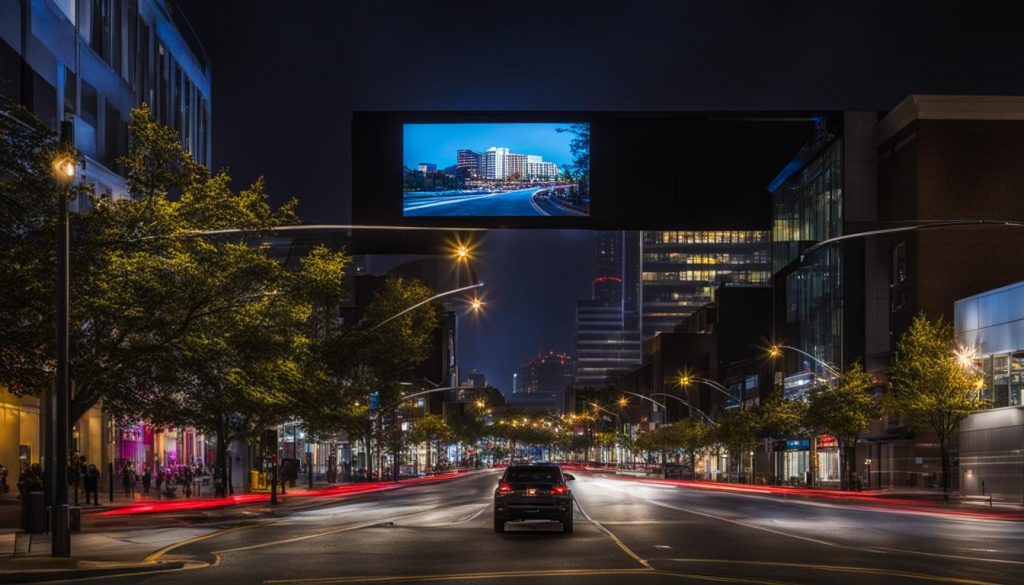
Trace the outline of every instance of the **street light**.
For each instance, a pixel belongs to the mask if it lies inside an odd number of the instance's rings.
[[[375,330],[385,324],[396,318],[401,316],[417,308],[440,298],[468,290],[479,288],[484,286],[484,282],[479,282],[474,284],[457,288],[437,294],[425,300],[415,304],[391,316],[372,327],[371,331]]]
[[[717,422],[700,409],[694,406],[688,402],[677,396],[671,394],[663,393],[652,393],[652,396],[664,396],[672,398],[678,401],[690,409],[695,411],[703,417],[712,424],[718,424]]]
[[[629,391],[622,390],[623,394],[628,394],[648,401],[665,410],[668,410],[665,404],[659,402],[654,400],[649,397],[636,393]]]
[[[731,400],[735,400],[737,397],[721,384],[708,378],[693,376],[689,374],[682,374],[679,379],[679,386],[685,388],[692,384],[701,384],[709,387],[723,394]]]
[[[50,432],[53,439],[53,447],[47,454],[47,473],[50,483],[52,496],[51,511],[51,557],[69,557],[71,553],[69,517],[70,513],[67,496],[70,423],[69,410],[69,258],[68,191],[75,177],[76,161],[71,155],[63,154],[54,161],[55,176],[61,187],[58,197],[57,250],[57,315],[55,404]],[[74,147],[74,129],[72,121],[62,121],[60,127],[60,144],[65,153]]]
[[[792,346],[780,344],[773,344],[768,351],[769,357],[774,358],[780,357],[783,353],[782,349],[796,352],[810,359],[818,364],[834,377],[839,377],[842,375],[840,371],[830,364],[803,350]]]

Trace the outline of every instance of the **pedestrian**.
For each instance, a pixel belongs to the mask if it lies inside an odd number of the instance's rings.
[[[97,468],[94,464],[89,464],[84,473],[83,481],[85,493],[86,504],[90,503],[90,494],[92,497],[92,501],[94,505],[99,506],[98,498],[99,480],[99,472]]]
[[[0,464],[0,495],[6,495],[9,491],[8,477],[9,471],[4,465]]]
[[[191,497],[191,470],[187,467],[183,467],[180,471],[180,480],[184,497]]]
[[[158,469],[156,475],[156,489],[158,496],[161,494],[161,490],[164,480],[164,472],[162,469]]]
[[[124,494],[126,498],[131,496],[132,488],[134,481],[134,473],[131,465],[131,461],[127,461],[122,468],[122,473],[121,471]]]
[[[150,492],[150,488],[152,479],[152,473],[151,469],[147,466],[144,471],[142,478],[142,482],[143,490],[144,494],[148,496]]]

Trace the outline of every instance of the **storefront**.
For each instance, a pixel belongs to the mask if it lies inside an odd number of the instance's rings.
[[[839,487],[841,474],[838,443],[835,437],[829,435],[815,436],[815,471],[816,485],[823,487]]]
[[[809,438],[776,441],[773,445],[774,462],[773,466],[776,482],[788,485],[806,485],[811,459]]]

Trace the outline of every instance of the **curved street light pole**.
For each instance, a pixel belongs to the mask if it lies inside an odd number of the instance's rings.
[[[472,389],[476,388],[473,386],[453,386],[449,387],[444,387],[425,390],[401,397],[394,403],[384,408],[379,408],[373,416],[374,421],[383,412],[399,406],[402,402],[425,395],[445,391]]]
[[[677,396],[671,394],[663,393],[653,393],[652,396],[664,396],[672,398],[678,401],[692,410],[697,412],[705,419],[712,424],[718,424],[717,422],[700,409],[694,406],[688,402]]]
[[[377,225],[342,224],[310,224],[306,225],[291,225],[255,228],[231,228],[211,230],[195,230],[163,235],[145,236],[131,241],[142,241],[154,239],[201,236],[265,234],[310,231],[318,231],[322,232],[364,230],[373,231],[428,231],[463,232],[486,231],[486,228],[467,227],[401,226]]]
[[[736,396],[730,392],[725,386],[715,381],[708,378],[698,377],[685,377],[681,381],[680,385],[684,387],[688,386],[690,382],[705,385],[723,394],[730,399],[736,399]]]
[[[800,261],[803,262],[807,256],[826,246],[842,241],[853,239],[862,239],[870,237],[917,230],[978,225],[1010,227],[1024,227],[1024,222],[1013,220],[991,220],[977,219],[975,220],[950,220],[928,221],[916,222],[910,225],[872,230],[842,235],[821,241],[809,247],[800,254]]]
[[[647,396],[632,392],[623,390],[621,390],[622,393],[630,395],[635,396],[644,400],[646,400],[660,407],[665,410],[668,410],[665,404],[658,402]]]
[[[830,364],[803,350],[789,345],[777,344],[772,347],[772,354],[777,355],[781,354],[781,349],[787,349],[798,353],[810,359],[818,364],[834,377],[840,377],[841,373],[839,370]]]
[[[443,297],[484,286],[484,282],[479,282],[474,284],[454,289],[441,293],[435,295],[425,300],[415,304],[384,320],[373,326],[369,331],[373,331],[392,320],[421,306]]]

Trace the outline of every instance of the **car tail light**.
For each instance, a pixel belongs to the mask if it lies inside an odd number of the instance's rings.
[[[508,483],[504,483],[504,482],[498,485],[498,492],[504,494],[506,494],[512,492],[512,488],[510,484]]]
[[[551,493],[555,495],[562,495],[567,494],[568,490],[567,486],[563,485],[556,485],[551,489]]]

